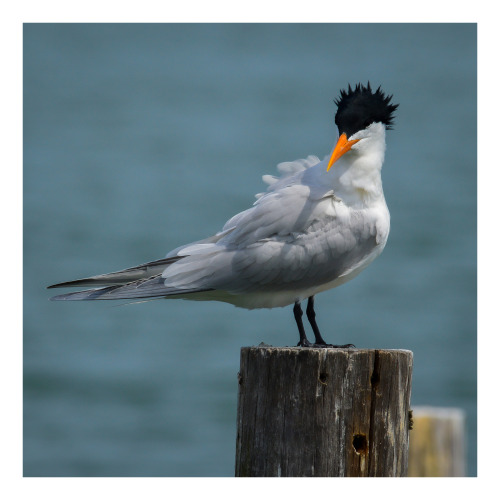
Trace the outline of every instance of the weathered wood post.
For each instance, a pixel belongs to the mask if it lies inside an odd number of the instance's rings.
[[[409,414],[413,354],[404,350],[330,349],[258,346],[242,348],[240,365],[235,476],[284,476],[292,477],[315,476],[406,476],[408,464]]]

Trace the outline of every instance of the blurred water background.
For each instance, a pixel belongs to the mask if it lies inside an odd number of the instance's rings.
[[[297,334],[291,308],[247,312],[222,303],[162,301],[119,307],[112,303],[52,303],[47,284],[117,270],[161,257],[173,247],[216,233],[230,216],[250,206],[264,187],[260,176],[275,172],[275,164],[315,154],[322,158],[333,147],[335,98],[348,83],[365,82],[380,85],[400,103],[394,130],[389,132],[383,182],[391,215],[391,233],[384,254],[354,281],[316,297],[319,324],[327,340],[367,348],[402,348],[414,351],[412,404],[463,408],[467,416],[468,475],[476,475],[476,30],[475,24],[145,25],[26,24],[24,28],[24,476],[233,476],[234,470],[237,387],[240,346],[260,344],[295,345]]]

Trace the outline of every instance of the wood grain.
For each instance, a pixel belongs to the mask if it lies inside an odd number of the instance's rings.
[[[409,411],[413,354],[408,350],[392,350],[285,348],[266,347],[242,347],[240,365],[237,427],[236,476],[281,476],[285,477],[318,476],[403,476],[407,475],[408,453]]]

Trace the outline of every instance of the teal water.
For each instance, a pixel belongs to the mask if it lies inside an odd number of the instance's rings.
[[[318,321],[326,340],[369,348],[402,348],[414,351],[412,404],[464,408],[467,416],[468,475],[476,475],[476,26],[463,24],[227,25],[29,25],[24,26],[24,475],[29,476],[233,476],[234,470],[237,382],[240,347],[264,342],[274,345],[295,345],[297,335],[291,308],[247,311],[224,304],[164,300],[116,308],[113,303],[52,303],[47,284],[125,268],[164,256],[171,248],[216,233],[229,217],[253,204],[255,194],[265,189],[260,176],[276,173],[275,164],[315,154],[321,158],[331,150],[334,133],[334,99],[347,83],[366,82],[381,86],[400,103],[394,131],[389,132],[383,182],[391,217],[391,233],[384,254],[352,282],[316,297]]]

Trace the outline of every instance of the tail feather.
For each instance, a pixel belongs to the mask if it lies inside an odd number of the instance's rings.
[[[159,274],[157,275],[123,284],[114,285],[101,288],[97,288],[75,292],[54,296],[49,300],[56,301],[104,300],[135,299],[158,297],[166,297],[174,295],[181,295],[199,292],[209,291],[209,289],[182,289],[165,286],[165,279]]]
[[[54,288],[69,287],[98,286],[128,284],[128,283],[146,279],[155,276],[160,272],[173,263],[184,257],[180,256],[173,256],[171,257],[149,262],[144,264],[119,271],[71,281],[54,284],[48,287],[50,289]]]

